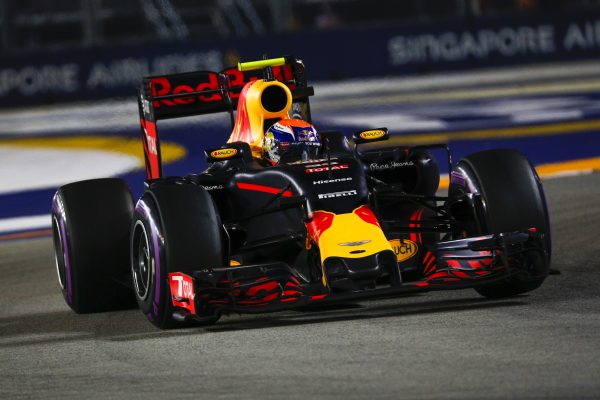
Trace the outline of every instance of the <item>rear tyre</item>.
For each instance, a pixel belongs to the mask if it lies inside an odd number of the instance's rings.
[[[115,178],[104,178],[71,183],[60,187],[53,198],[51,220],[55,253],[55,263],[60,287],[67,303],[76,313],[87,313],[129,308],[136,306],[132,290],[124,285],[128,278],[129,254],[128,240],[133,210],[133,203],[131,193],[126,182]]]
[[[219,318],[218,314],[201,323],[194,321],[179,322],[173,319],[173,308],[168,277],[169,272],[181,272],[191,276],[195,270],[208,267],[221,267],[226,264],[220,219],[212,199],[208,192],[201,187],[188,184],[160,184],[152,187],[144,194],[135,207],[131,231],[131,271],[136,297],[140,308],[150,322],[159,328],[166,329],[197,325],[205,325],[215,323]]]
[[[476,291],[486,297],[499,298],[512,296],[531,291],[539,287],[545,279],[549,271],[549,263],[551,252],[551,236],[548,212],[542,185],[534,168],[527,158],[516,150],[508,149],[498,149],[479,152],[468,156],[458,163],[455,171],[462,175],[461,184],[453,183],[448,190],[450,198],[458,192],[479,192],[483,201],[481,205],[482,213],[479,229],[481,233],[497,233],[517,231],[526,231],[534,226],[538,233],[544,234],[544,244],[547,255],[547,262],[540,254],[533,254],[528,261],[533,277],[516,275],[506,280],[477,287]],[[479,232],[470,232],[471,235]]]

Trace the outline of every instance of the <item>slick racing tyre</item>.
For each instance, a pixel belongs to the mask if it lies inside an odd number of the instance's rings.
[[[132,290],[121,283],[127,280],[129,268],[129,250],[128,241],[133,211],[133,200],[127,183],[121,179],[107,178],[76,182],[60,187],[54,197],[52,205],[51,222],[55,254],[55,261],[60,287],[67,303],[76,313],[90,313],[135,307],[135,301]]]
[[[214,203],[207,191],[201,187],[189,184],[164,183],[152,186],[142,197],[135,207],[131,232],[131,271],[136,297],[140,308],[150,322],[160,329],[166,329],[200,324],[195,321],[178,322],[173,317],[173,308],[168,276],[169,272],[181,272],[191,276],[193,271],[206,267],[221,267],[225,265],[223,240],[221,234],[221,223]],[[216,322],[220,316],[216,315],[201,324],[208,324]]]
[[[531,228],[536,228],[537,232],[544,235],[544,245],[547,256],[547,263],[541,255],[532,255],[529,267],[533,276],[527,277],[516,275],[506,280],[477,287],[477,292],[486,297],[498,298],[516,295],[536,289],[540,286],[548,274],[551,251],[551,236],[548,212],[542,185],[534,168],[527,158],[516,150],[508,149],[497,149],[480,152],[467,156],[458,163],[454,173],[458,173],[464,185],[451,184],[449,191],[450,198],[458,191],[477,192],[481,194],[483,214],[480,229],[482,233],[497,233],[517,231],[526,231]]]

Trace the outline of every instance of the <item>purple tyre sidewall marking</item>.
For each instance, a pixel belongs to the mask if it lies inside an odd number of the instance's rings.
[[[58,196],[55,195],[53,199],[52,209],[57,217],[59,218],[61,247],[63,251],[63,257],[65,265],[66,284],[67,294],[67,301],[69,304],[73,304],[73,285],[71,277],[71,269],[69,253],[68,237],[66,232],[65,219],[63,208],[58,205]]]
[[[548,237],[548,243],[549,247],[548,252],[551,257],[552,245],[552,236],[551,229],[550,214],[548,209],[547,202],[543,185],[539,176],[536,171],[534,166],[530,163],[533,172],[537,187],[539,191],[546,217],[547,230],[546,234]]]
[[[458,167],[457,166],[455,170],[451,171],[450,176],[450,184],[459,185],[466,189],[466,192],[474,194],[479,192],[477,187],[473,181],[469,177],[467,172]]]
[[[67,293],[68,303],[72,304],[73,291],[72,284],[70,262],[67,238],[64,219],[61,219],[60,226],[61,231],[61,235],[64,239],[63,251],[65,261],[65,265],[67,285]]]
[[[150,312],[146,314],[148,319],[152,321],[158,318],[160,314],[161,279],[160,250],[158,238],[158,229],[152,216],[149,208],[143,200],[140,200],[136,205],[135,212],[143,216],[144,216],[150,227],[150,233],[152,240],[154,252],[155,276],[155,285],[154,300]]]

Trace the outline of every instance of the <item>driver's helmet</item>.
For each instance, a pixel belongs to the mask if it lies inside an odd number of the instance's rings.
[[[320,141],[316,130],[313,125],[305,121],[298,119],[282,119],[270,127],[264,135],[263,144],[263,157],[273,165],[281,163],[291,163],[301,161],[305,161],[318,158],[320,151]]]

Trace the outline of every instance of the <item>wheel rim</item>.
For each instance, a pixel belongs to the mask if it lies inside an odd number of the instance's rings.
[[[66,273],[66,269],[64,249],[63,245],[61,232],[59,223],[55,215],[53,215],[52,220],[52,226],[53,236],[55,255],[55,262],[59,284],[63,290],[65,289]]]
[[[147,233],[144,224],[138,220],[135,225],[132,246],[132,272],[135,289],[137,296],[142,300],[146,300],[150,291],[151,278],[154,273],[154,260],[150,255],[149,243]]]

